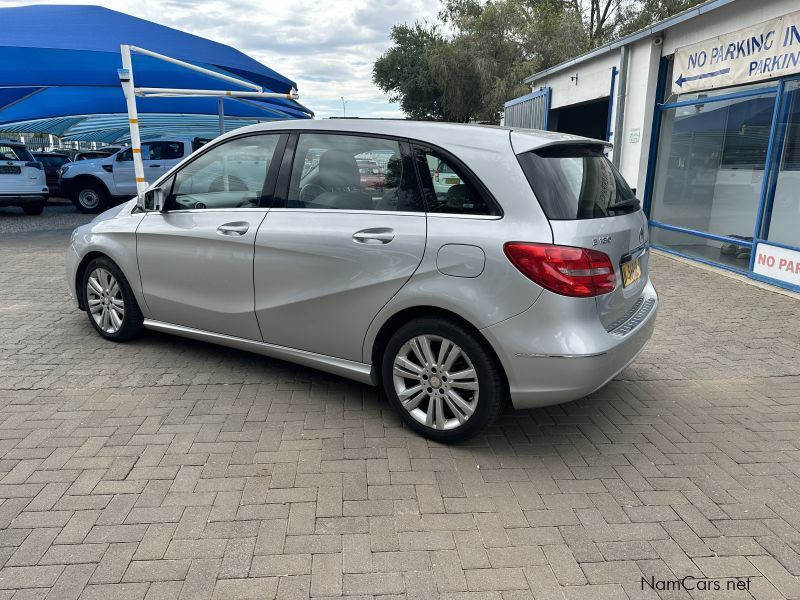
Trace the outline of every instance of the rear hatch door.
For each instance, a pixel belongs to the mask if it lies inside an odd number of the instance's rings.
[[[42,193],[42,188],[44,184],[44,172],[38,165],[34,166],[34,159],[25,147],[14,144],[6,144],[0,141],[0,194],[6,195],[15,194],[29,194]]]
[[[584,140],[550,145],[519,154],[518,158],[538,200],[549,220],[555,244],[593,249],[609,256],[615,269],[617,284],[613,292],[595,297],[601,322],[609,331],[620,324],[635,309],[648,279],[647,222],[642,212],[640,203],[620,174],[604,154],[607,148],[604,144]]]

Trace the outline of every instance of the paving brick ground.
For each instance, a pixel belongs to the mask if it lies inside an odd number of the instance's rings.
[[[448,447],[428,442],[408,432],[369,387],[262,357],[156,334],[123,346],[102,341],[69,302],[63,282],[63,252],[75,217],[69,208],[50,208],[38,222],[0,210],[0,598],[167,599],[309,597],[500,599],[713,598],[800,598],[800,305],[797,300],[656,255],[652,272],[663,301],[655,338],[636,364],[594,396],[562,406],[505,415],[497,427],[466,445]],[[701,578],[720,583],[722,591],[678,590],[673,579]],[[642,577],[669,590],[642,589]]]

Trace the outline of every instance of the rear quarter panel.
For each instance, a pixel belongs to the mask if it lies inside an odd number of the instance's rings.
[[[447,140],[429,140],[431,144],[438,145],[457,157],[482,181],[503,211],[502,217],[427,214],[428,231],[425,253],[418,269],[408,282],[383,308],[371,323],[364,341],[363,362],[371,362],[374,342],[383,324],[394,315],[403,310],[416,307],[434,307],[456,313],[480,330],[526,311],[541,294],[542,288],[525,277],[511,265],[504,253],[503,246],[508,241],[552,242],[552,231],[534,196],[512,150],[508,136],[501,138],[493,135],[484,146],[480,135],[461,136],[454,136]],[[477,277],[462,277],[445,275],[438,270],[436,261],[440,248],[448,244],[462,244],[481,247],[486,257],[485,267]]]

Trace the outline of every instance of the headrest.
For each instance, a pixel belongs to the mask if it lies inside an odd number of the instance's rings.
[[[461,208],[472,205],[472,198],[469,187],[464,184],[457,184],[449,188],[446,195],[445,202],[446,206]]]
[[[402,172],[402,162],[400,156],[397,154],[393,154],[389,159],[387,163],[385,179],[385,188],[398,188],[401,186]]]
[[[360,187],[360,178],[359,171],[356,160],[351,153],[343,150],[333,150],[328,150],[320,157],[318,183],[322,186],[329,190]]]

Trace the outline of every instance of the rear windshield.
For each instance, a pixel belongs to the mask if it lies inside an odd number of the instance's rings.
[[[0,160],[21,161],[33,161],[33,158],[29,151],[24,146],[8,145],[0,143]]]
[[[600,218],[627,214],[640,209],[640,203],[619,172],[604,155],[602,145],[557,145],[518,155],[518,159],[530,185],[549,220],[570,220]]]

